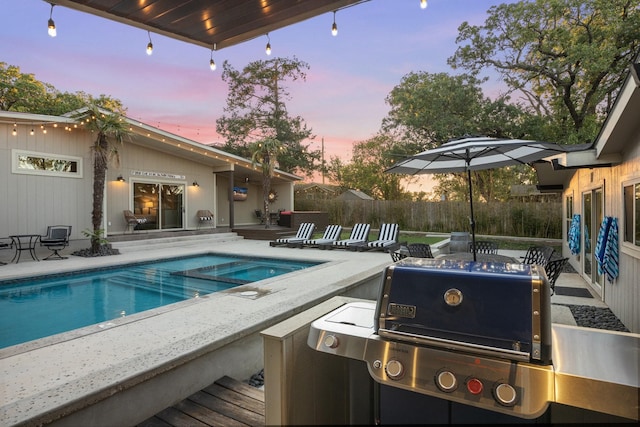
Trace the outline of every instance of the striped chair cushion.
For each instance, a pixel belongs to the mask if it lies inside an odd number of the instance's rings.
[[[347,239],[334,242],[334,245],[339,246],[347,246],[356,243],[364,242],[367,240],[370,229],[370,224],[357,223],[352,230],[350,237]]]
[[[392,224],[384,223],[381,227],[379,233],[378,239],[367,243],[369,247],[373,247],[380,248],[392,245],[392,244],[396,243],[398,235],[399,229],[399,224]]]
[[[332,243],[337,240],[340,236],[342,230],[342,226],[338,225],[330,225],[326,228],[322,237],[318,239],[314,239],[302,241],[304,245],[311,245],[328,244]]]
[[[284,238],[280,238],[276,239],[276,243],[286,243],[296,241],[303,241],[309,239],[313,233],[315,227],[315,223],[302,223],[299,228],[297,233],[294,237]]]

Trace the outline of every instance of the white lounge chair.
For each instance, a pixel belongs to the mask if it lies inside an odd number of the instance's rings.
[[[315,229],[315,223],[301,223],[297,232],[295,236],[291,237],[279,238],[274,241],[269,242],[271,247],[277,246],[286,245],[290,243],[297,243],[306,240],[310,239]]]
[[[306,246],[309,247],[318,247],[321,245],[329,245],[338,240],[340,236],[342,229],[342,225],[328,225],[322,237],[317,239],[309,239],[302,242],[294,243],[289,244],[290,247],[297,247],[302,248]]]
[[[319,246],[322,248],[341,248],[343,249],[353,245],[357,245],[362,244],[367,242],[370,229],[370,224],[360,223],[356,223],[353,228],[349,238],[348,239],[338,240],[334,242],[330,245],[325,245]]]
[[[349,248],[357,249],[358,251],[373,250],[381,250],[386,251],[387,248],[395,246],[397,244],[399,231],[399,225],[396,223],[383,223],[380,228],[378,238],[379,239],[367,242],[366,245],[355,245]]]

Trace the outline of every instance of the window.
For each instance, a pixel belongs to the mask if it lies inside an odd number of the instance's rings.
[[[566,213],[565,217],[567,238],[567,243],[569,240],[569,234],[571,227],[574,212],[573,205],[573,195],[570,195],[566,197],[565,202],[565,209]]]
[[[14,149],[12,152],[12,173],[29,174],[49,176],[58,176],[78,178],[82,178],[82,158],[78,157],[44,153],[32,152]]]
[[[624,204],[624,241],[640,247],[640,183],[635,183],[635,184],[624,186],[623,192]]]

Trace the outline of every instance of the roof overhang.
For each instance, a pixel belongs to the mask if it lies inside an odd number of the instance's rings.
[[[188,0],[184,1],[154,0],[136,1],[126,0],[46,0],[53,4],[88,13],[182,41],[211,49],[215,43],[216,49],[226,48],[266,34],[273,31],[314,17],[326,13],[345,8],[369,0]]]
[[[170,133],[133,119],[125,117],[131,132],[126,142],[210,166],[213,173],[229,172],[233,171],[237,180],[249,182],[262,182],[262,172],[259,165],[254,165],[252,161],[226,152],[217,148],[210,146]],[[0,123],[33,126],[63,124],[82,128],[82,124],[74,117],[80,110],[64,116],[55,116],[6,111],[0,111]],[[272,182],[278,184],[303,180],[299,176],[279,170],[275,170]]]

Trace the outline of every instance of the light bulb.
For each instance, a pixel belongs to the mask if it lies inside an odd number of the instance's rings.
[[[48,21],[48,32],[49,36],[54,37],[56,37],[57,33],[55,24],[52,18],[52,15],[54,4],[51,4],[50,17]]]
[[[426,9],[428,4],[427,5],[427,0],[420,0],[420,5],[421,9]]]
[[[53,20],[49,18],[48,23],[48,32],[49,36],[54,37],[56,37],[57,33],[55,24]]]
[[[265,51],[267,55],[270,55],[271,53],[271,47],[270,43],[267,43]]]
[[[148,31],[149,43],[147,44],[146,51],[147,55],[152,55],[153,51],[153,46],[150,35],[150,31]]]
[[[210,68],[212,71],[216,70],[217,67],[214,60],[212,58],[210,61]]]
[[[336,12],[335,11],[333,12],[334,16],[333,23],[331,31],[331,33],[333,36],[337,36],[338,32],[337,24],[336,24],[335,20],[335,16]]]

